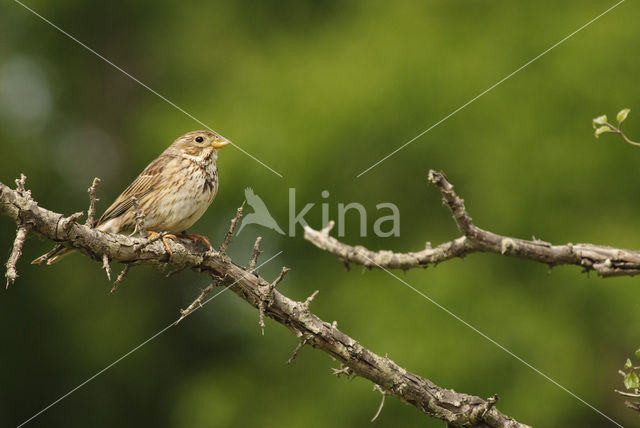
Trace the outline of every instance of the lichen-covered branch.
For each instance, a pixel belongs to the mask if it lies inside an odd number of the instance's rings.
[[[287,327],[304,344],[327,353],[354,374],[370,380],[386,395],[392,395],[416,407],[429,416],[440,419],[452,426],[477,427],[522,427],[526,426],[503,414],[494,406],[495,398],[484,400],[476,396],[461,393],[439,387],[432,382],[406,370],[388,358],[375,354],[337,328],[336,323],[325,322],[312,313],[309,307],[312,297],[303,302],[293,300],[276,291],[275,286],[285,273],[286,268],[272,284],[259,275],[236,264],[221,252],[211,250],[203,254],[193,242],[181,241],[175,245],[172,256],[165,251],[160,240],[148,244],[148,239],[102,232],[77,222],[77,218],[69,218],[39,206],[27,191],[16,191],[0,182],[0,215],[11,218],[19,225],[28,227],[29,231],[76,249],[101,263],[105,257],[110,261],[124,263],[128,266],[147,265],[173,269],[189,269],[209,275],[221,286],[225,286],[253,306],[262,310],[265,316]]]
[[[499,235],[475,226],[464,205],[464,201],[455,193],[453,186],[443,173],[430,170],[428,179],[442,194],[444,204],[449,208],[458,227],[463,236],[433,248],[429,245],[422,251],[406,253],[397,253],[390,251],[372,251],[360,246],[349,246],[329,236],[330,227],[319,231],[306,226],[304,237],[318,247],[336,256],[345,263],[355,263],[370,267],[375,267],[407,269],[435,264],[457,257],[462,257],[475,252],[486,252],[544,263],[550,266],[565,265],[574,265],[582,267],[584,271],[594,270],[598,275],[604,277],[632,275],[640,274],[640,251],[631,250],[591,244],[578,244],[554,245],[537,239],[527,240]]]
[[[16,265],[21,256],[24,243],[28,232],[28,228],[24,226],[18,226],[17,228],[16,235],[10,256],[6,264],[6,271],[5,276],[7,279],[6,286],[7,290],[9,286],[14,283],[18,276]]]
[[[96,211],[97,203],[99,200],[96,196],[96,191],[98,184],[102,181],[96,176],[93,181],[91,186],[87,189],[89,196],[90,200],[90,204],[87,213],[87,218],[85,224],[90,227],[94,226]]]

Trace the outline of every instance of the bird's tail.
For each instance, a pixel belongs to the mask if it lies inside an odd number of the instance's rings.
[[[70,248],[63,246],[60,244],[47,253],[39,257],[31,262],[31,264],[40,264],[46,261],[48,266],[58,262],[68,255],[76,251],[75,249]]]

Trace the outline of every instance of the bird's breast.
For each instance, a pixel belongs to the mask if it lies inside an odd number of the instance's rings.
[[[217,171],[215,167],[203,168],[190,162],[180,173],[171,175],[171,185],[166,185],[167,189],[161,196],[161,201],[149,207],[146,221],[148,229],[176,233],[182,232],[192,226],[205,212],[215,197],[218,187]]]

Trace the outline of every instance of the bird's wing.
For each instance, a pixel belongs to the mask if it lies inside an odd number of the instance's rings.
[[[116,218],[123,214],[133,206],[132,196],[139,200],[146,195],[155,190],[162,180],[163,165],[166,160],[161,156],[153,161],[123,192],[105,212],[96,223],[95,226],[102,224],[109,220]]]

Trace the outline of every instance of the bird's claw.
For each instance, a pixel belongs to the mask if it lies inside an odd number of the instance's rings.
[[[177,239],[176,235],[170,234],[166,234],[161,237],[161,240],[163,244],[167,253],[171,256],[173,255],[173,252],[170,247],[167,241],[168,239],[172,239],[176,240]],[[160,233],[152,231],[147,231],[148,236],[152,239],[159,235],[160,235]]]
[[[206,236],[194,234],[188,234],[184,233],[177,236],[180,238],[183,238],[188,239],[192,241],[200,241],[204,243],[208,248],[210,250],[214,249],[213,248],[210,242]]]

